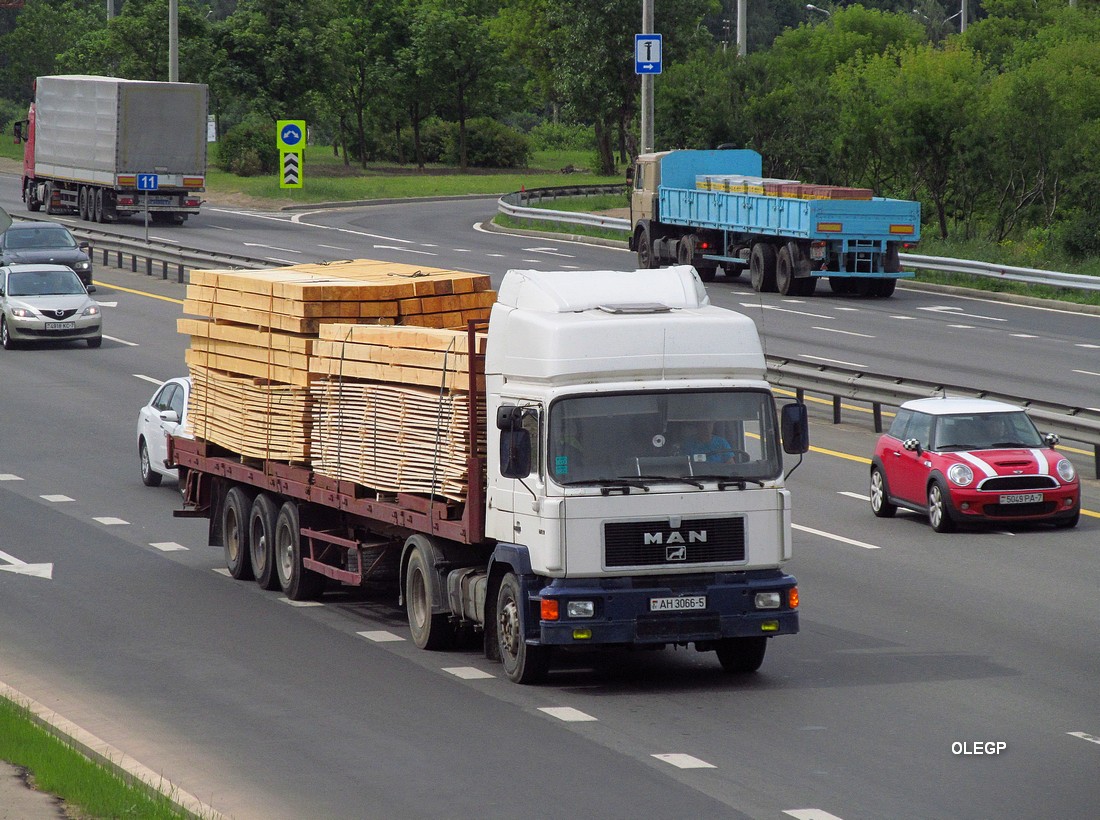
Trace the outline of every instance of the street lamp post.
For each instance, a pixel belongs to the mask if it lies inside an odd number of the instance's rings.
[[[823,14],[828,17],[831,17],[831,12],[823,8],[818,7],[812,4],[807,3],[804,7],[808,10],[818,12]]]

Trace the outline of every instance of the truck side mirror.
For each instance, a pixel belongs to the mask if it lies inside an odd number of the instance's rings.
[[[529,475],[531,471],[531,444],[529,431],[520,427],[514,429],[502,431],[500,438],[500,468],[502,476],[508,478],[523,478]]]
[[[521,422],[523,413],[523,408],[515,405],[503,405],[497,408],[496,417],[496,426],[498,430],[505,431],[509,431],[519,426]]]
[[[805,403],[792,403],[783,406],[781,410],[781,432],[784,451],[789,454],[805,454],[809,449],[808,411]]]

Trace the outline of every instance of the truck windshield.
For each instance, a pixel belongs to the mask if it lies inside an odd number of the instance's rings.
[[[568,485],[626,480],[636,481],[678,479],[697,484],[700,479],[762,481],[779,477],[782,468],[773,397],[764,390],[724,390],[633,394],[606,394],[560,399],[550,406],[547,469],[550,480]]]

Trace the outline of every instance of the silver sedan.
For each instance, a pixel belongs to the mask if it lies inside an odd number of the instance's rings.
[[[85,340],[89,347],[96,348],[102,344],[102,307],[92,299],[76,274],[67,266],[43,264],[14,264],[0,268],[0,345],[10,350],[22,342]]]

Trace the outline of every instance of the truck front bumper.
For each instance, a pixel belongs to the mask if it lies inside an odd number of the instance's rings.
[[[539,623],[539,643],[546,646],[645,645],[715,641],[728,638],[798,633],[797,595],[794,577],[776,570],[650,578],[558,579],[538,592],[543,617]],[[591,616],[578,617],[576,613],[591,610]],[[556,612],[556,619],[545,617]]]

